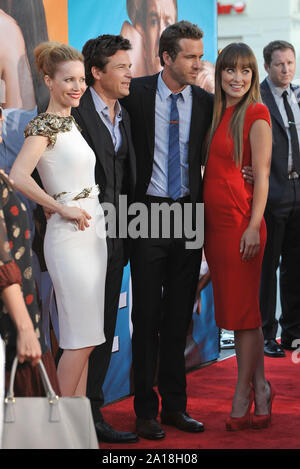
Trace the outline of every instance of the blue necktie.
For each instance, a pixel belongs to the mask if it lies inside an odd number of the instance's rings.
[[[171,108],[169,126],[169,142],[168,165],[168,194],[173,200],[177,200],[181,195],[181,172],[180,157],[179,134],[179,115],[177,105],[177,101],[181,93],[175,95],[173,94],[170,95],[171,99]]]

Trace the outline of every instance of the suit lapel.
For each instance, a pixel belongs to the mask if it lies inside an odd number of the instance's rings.
[[[282,128],[283,129],[285,134],[286,134],[286,129],[281,115],[270,88],[266,79],[262,82],[261,87],[261,93],[263,101],[267,106],[269,110],[270,113]]]
[[[145,91],[142,95],[142,102],[144,118],[147,123],[147,135],[149,151],[153,161],[154,158],[155,130],[155,103],[157,86],[158,74],[153,76],[149,77],[149,81],[144,85]],[[191,165],[199,149],[197,143],[199,139],[199,128],[201,128],[202,122],[205,118],[205,110],[203,107],[201,97],[196,91],[196,87],[192,86],[193,100],[192,106],[191,121],[189,140],[189,164]]]
[[[98,160],[102,166],[106,175],[106,164],[103,140],[101,137],[101,119],[96,110],[95,107],[90,90],[88,88],[81,99],[80,108],[79,110],[83,120],[85,123],[93,145],[94,150]]]
[[[148,144],[151,157],[154,158],[155,131],[155,104],[157,84],[158,75],[149,77],[149,82],[145,84],[145,91],[142,95],[142,102],[143,112],[146,124]]]
[[[188,155],[190,168],[195,156],[199,151],[199,147],[197,143],[199,139],[199,129],[202,129],[203,122],[206,117],[205,113],[205,109],[201,105],[201,98],[196,91],[196,87],[192,86],[192,94],[193,98],[192,103],[192,108],[190,129],[189,142],[189,146]]]
[[[132,143],[131,130],[130,126],[130,122],[128,118],[128,114],[126,112],[122,112],[122,120],[124,127],[125,133],[127,138],[128,146],[129,163],[131,175],[131,182],[134,189],[136,182],[136,161],[134,149]],[[124,107],[122,111],[125,111]]]

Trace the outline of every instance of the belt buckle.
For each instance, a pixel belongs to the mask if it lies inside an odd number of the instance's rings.
[[[73,200],[78,200],[84,198],[88,198],[92,190],[92,188],[84,188],[81,192],[74,197]]]

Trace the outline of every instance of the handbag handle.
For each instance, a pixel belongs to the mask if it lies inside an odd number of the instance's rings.
[[[55,393],[52,387],[45,368],[41,360],[37,365],[40,373],[46,395],[49,402],[49,422],[58,422],[60,419],[60,415],[58,405],[59,401],[59,397]],[[4,423],[10,423],[15,422],[15,414],[14,403],[15,405],[14,388],[15,376],[18,364],[18,357],[16,356],[13,362],[10,379],[8,391],[5,398],[5,408]]]
[[[45,368],[41,360],[40,360],[37,366],[38,366],[40,374],[43,384],[45,392],[48,398],[51,399],[56,400],[57,398],[56,394],[52,387]],[[11,371],[10,379],[8,391],[6,397],[7,399],[12,400],[14,399],[14,384],[16,372],[18,364],[18,357],[16,356],[13,362],[12,368]]]

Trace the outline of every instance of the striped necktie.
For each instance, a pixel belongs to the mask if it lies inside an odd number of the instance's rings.
[[[171,94],[171,108],[169,126],[169,132],[168,173],[168,194],[173,200],[177,200],[181,195],[181,173],[180,156],[179,133],[179,115],[177,105],[177,101],[181,93],[175,94]]]

